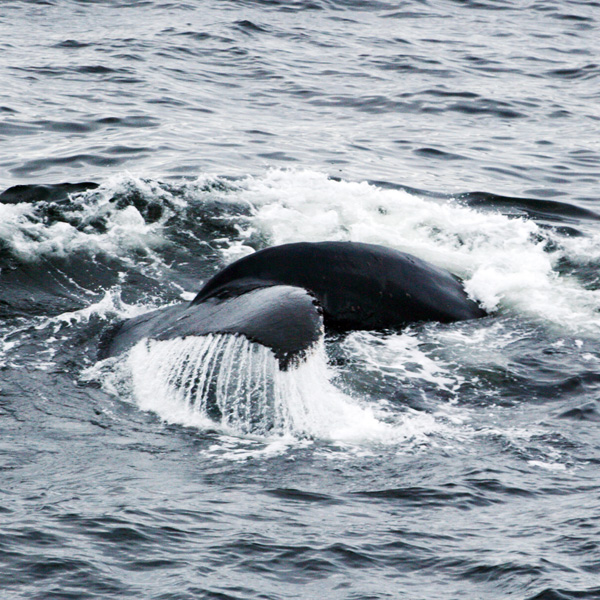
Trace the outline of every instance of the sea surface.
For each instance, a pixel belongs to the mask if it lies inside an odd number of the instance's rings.
[[[3,0],[0,4],[0,599],[95,599],[192,600],[381,600],[563,600],[600,598],[600,2],[584,0],[239,0]],[[299,368],[279,373],[268,350],[240,339],[221,336],[140,345],[124,357],[98,362],[97,351],[104,330],[123,319],[171,303],[192,299],[204,280],[235,259],[270,245],[300,241],[349,240],[380,244],[413,254],[453,272],[490,315],[476,322],[415,324],[402,331],[329,335]],[[201,402],[176,383],[205,377],[208,400]],[[238,393],[256,371],[253,408]],[[212,393],[227,410],[206,408]]]

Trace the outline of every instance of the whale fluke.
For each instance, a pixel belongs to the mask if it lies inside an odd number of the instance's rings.
[[[99,355],[100,359],[118,355],[128,350],[144,338],[159,340],[216,334],[232,334],[241,335],[272,350],[279,362],[280,370],[287,370],[292,363],[300,358],[323,336],[323,323],[322,312],[315,299],[306,289],[280,285],[247,289],[233,284],[225,297],[213,297],[205,302],[171,306],[156,310],[122,322],[106,336]]]

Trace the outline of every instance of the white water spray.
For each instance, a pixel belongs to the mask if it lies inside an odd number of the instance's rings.
[[[167,421],[203,427],[219,426],[228,432],[266,436],[315,437],[329,439],[381,438],[385,432],[391,433],[389,426],[378,421],[368,409],[359,406],[330,383],[330,374],[323,345],[317,345],[306,359],[287,371],[280,371],[278,361],[270,349],[235,335],[209,335],[162,341],[144,339],[128,355],[127,366],[131,376],[133,396],[142,409],[154,411]]]

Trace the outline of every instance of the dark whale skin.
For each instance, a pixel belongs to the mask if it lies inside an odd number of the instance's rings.
[[[99,359],[118,356],[145,338],[160,340],[221,333],[242,335],[272,349],[283,371],[299,361],[323,335],[324,327],[340,331],[359,329],[396,329],[420,321],[437,321],[445,323],[482,317],[486,314],[465,292],[460,282],[448,272],[411,255],[377,245],[349,242],[301,242],[266,248],[236,261],[219,272],[206,283],[192,302],[159,309],[125,321],[107,331],[100,344]]]
[[[191,304],[200,304],[209,298],[227,294],[230,285],[284,285],[301,287],[308,290],[316,297],[323,309],[326,326],[341,330],[358,329],[397,329],[411,323],[422,321],[437,321],[445,323],[482,317],[486,314],[475,302],[468,298],[460,282],[447,271],[406,253],[377,245],[352,242],[299,242],[266,248],[236,261],[218,273],[205,284]]]

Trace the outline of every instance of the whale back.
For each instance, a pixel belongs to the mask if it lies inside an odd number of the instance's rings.
[[[460,282],[447,271],[406,253],[376,245],[350,242],[325,242],[313,243],[301,242],[272,247],[258,251],[235,262],[218,273],[205,284],[191,304],[198,305],[212,298],[226,297],[231,294],[238,294],[237,290],[269,285],[287,285],[307,289],[315,296],[322,307],[326,326],[340,330],[397,328],[419,321],[451,322],[482,317],[486,314],[475,302],[468,298]]]

